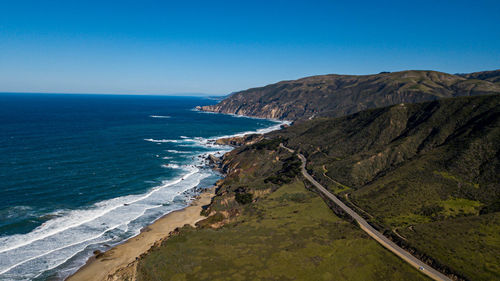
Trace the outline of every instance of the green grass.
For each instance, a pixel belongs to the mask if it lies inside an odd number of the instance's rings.
[[[398,227],[404,227],[417,224],[426,223],[430,221],[431,220],[427,217],[422,215],[416,214],[410,213],[412,214],[407,214],[388,218],[384,220],[385,223],[391,226]]]
[[[434,174],[442,176],[444,178],[452,180],[460,184],[464,184],[471,185],[476,188],[478,188],[480,187],[478,183],[467,182],[467,181],[462,180],[456,176],[453,175],[448,172],[442,171],[434,171]]]
[[[311,168],[314,170],[313,174],[316,175],[317,179],[324,186],[331,192],[335,194],[339,194],[352,190],[352,188],[337,181],[333,178],[328,175],[328,171],[323,165],[321,168],[317,165],[315,166],[309,167],[307,168]]]
[[[138,267],[138,280],[368,280],[425,280],[424,276],[382,247],[355,226],[337,217],[316,194],[306,190],[301,181],[295,181],[290,184],[282,186],[274,192],[262,198],[257,202],[246,205],[241,215],[234,221],[219,229],[194,229],[189,227],[183,228],[179,235],[172,237],[141,260]]]
[[[412,241],[412,244],[425,253],[432,253],[432,257],[442,264],[447,264],[460,274],[471,280],[498,280],[500,276],[500,235],[500,213],[487,214],[487,215],[463,217],[424,224],[416,225],[412,229],[404,228],[397,231],[402,235]]]
[[[441,202],[441,206],[444,208],[443,212],[445,216],[450,217],[465,215],[478,215],[481,207],[483,204],[478,201],[461,198],[451,198]]]

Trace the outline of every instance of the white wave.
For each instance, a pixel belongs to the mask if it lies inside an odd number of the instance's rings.
[[[125,226],[124,232],[128,231],[128,224],[119,224],[107,229],[95,236],[66,246],[60,247],[38,256],[35,258],[31,258],[12,267],[13,268],[17,266],[40,257],[45,256],[54,252],[80,244],[96,239],[113,230],[121,226]],[[66,258],[64,261],[54,265],[44,270],[46,271],[53,269],[77,255],[81,251],[77,251],[71,256]],[[142,216],[149,210],[161,207],[164,205],[156,205],[144,209],[140,214],[136,216],[133,220],[140,218]],[[140,233],[140,229],[134,233],[133,237],[134,236]],[[113,239],[108,239],[100,243],[109,242]],[[43,272],[39,273],[35,278],[42,274]],[[83,246],[88,246],[88,243]]]
[[[87,238],[73,243],[56,248],[33,257],[27,259],[17,263],[1,271],[0,270],[0,274],[2,274],[18,266],[39,258],[64,249],[67,248],[86,242],[99,238],[107,232],[116,228],[120,226],[121,225],[116,225],[112,227],[111,227],[92,237]]]
[[[219,114],[228,115],[237,118],[245,118],[261,120],[265,120],[274,122],[277,124],[264,128],[258,129],[254,131],[249,131],[238,133],[231,135],[227,135],[219,136],[208,138],[209,141],[211,141],[222,138],[236,137],[251,134],[263,134],[271,132],[280,129],[282,125],[290,125],[292,121],[265,118],[242,115],[227,113],[220,113],[204,111],[195,108],[191,110],[199,113],[206,114]]]
[[[148,117],[155,118],[161,118],[166,119],[167,118],[171,118],[171,116],[167,116],[157,115],[151,115]]]
[[[192,152],[186,151],[170,150],[165,150],[170,153],[181,154],[189,154]]]
[[[166,202],[172,202],[177,195],[198,185],[201,180],[210,174],[200,173],[199,169],[193,166],[185,166],[187,173],[177,179],[164,182],[143,195],[132,195],[115,198],[97,203],[90,209],[78,210],[73,210],[62,216],[48,221],[30,233],[14,235],[0,238],[0,274],[16,273],[16,276],[27,276],[31,279],[36,274],[58,266],[86,248],[90,243],[100,243],[111,238],[117,243],[121,240],[109,233],[117,230],[125,224],[125,230],[119,230],[120,234],[128,230],[128,224],[144,215],[146,211],[158,208],[154,213],[156,218],[170,211],[171,207],[163,205]],[[135,235],[141,228],[133,229]]]
[[[224,148],[224,153],[233,148],[229,146],[216,144],[217,139],[235,137],[239,137],[251,134],[265,134],[277,130],[281,129],[281,126],[285,124],[288,125],[291,123],[288,121],[273,121],[277,123],[268,127],[259,129],[252,131],[248,131],[229,135],[215,136],[207,138],[199,137],[195,137],[190,139],[188,138],[184,139],[184,142],[188,142],[188,144],[180,144],[177,146],[184,147],[194,147],[217,148]],[[173,152],[172,150],[168,152]]]
[[[288,121],[276,121],[274,121],[279,123],[268,127],[264,128],[253,131],[248,131],[231,135],[227,135],[221,136],[216,137],[216,139],[225,138],[235,137],[239,137],[250,134],[264,134],[277,130],[281,129],[281,126],[284,125],[288,125],[292,122]]]
[[[231,135],[216,136],[207,138],[199,137],[189,138],[185,136],[181,136],[181,140],[176,140],[177,143],[182,143],[177,145],[179,147],[201,147],[206,148],[211,150],[216,149],[220,150],[222,148],[223,153],[230,151],[232,147],[224,145],[220,145],[216,143],[217,139],[224,138],[238,137],[250,134],[263,134],[280,129],[282,125],[286,124],[288,125],[291,123],[288,121],[273,121],[277,124],[264,128],[258,129],[254,131],[249,131],[238,133]],[[167,150],[167,152],[179,154],[186,154],[191,152],[172,150]]]
[[[180,141],[176,140],[164,139],[157,140],[149,138],[150,139],[144,139],[145,141],[157,143],[176,143]]]
[[[164,168],[169,168],[178,169],[183,168],[182,166],[175,164],[164,164],[160,166]]]

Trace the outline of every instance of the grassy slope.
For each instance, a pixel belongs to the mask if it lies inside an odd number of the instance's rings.
[[[218,230],[206,227],[200,229],[184,228],[176,235],[151,252],[140,261],[138,269],[138,280],[333,280],[421,280],[425,277],[383,248],[353,225],[337,217],[315,193],[308,191],[300,180],[290,176],[290,183],[283,185],[263,181],[270,175],[283,174],[285,163],[290,155],[282,151],[277,153],[275,144],[271,144],[263,148],[254,147],[237,150],[229,155],[224,162],[230,173],[219,189],[217,197],[210,209],[215,214],[240,214],[229,218],[229,222]],[[252,193],[255,199],[253,203],[240,204],[234,200],[234,194],[239,192]]]
[[[461,272],[472,280],[498,280],[500,277],[500,265],[498,255],[500,252],[500,213],[496,212],[490,214],[478,216],[470,216],[438,221],[422,224],[415,225],[411,231],[409,228],[403,228],[399,232],[408,239],[411,240],[413,245],[424,252],[432,253],[433,257],[442,263],[447,263],[451,265],[459,272]]]
[[[349,193],[351,201],[370,214],[369,220],[383,229],[395,230],[413,247],[468,279],[487,280],[498,278],[500,259],[498,255],[500,226],[479,214],[481,208],[498,202],[500,195],[500,166],[499,162],[500,116],[500,96],[461,98],[414,105],[396,106],[368,111],[337,119],[321,119],[296,125],[276,134],[286,139],[289,146],[302,150],[311,162],[308,167],[318,180],[343,197],[344,193]],[[476,230],[467,232],[471,225],[476,226]],[[496,221],[496,213],[487,216]]]
[[[440,264],[448,266],[455,272],[471,280],[491,280],[500,277],[500,258],[498,254],[500,250],[500,212],[478,216],[480,208],[487,204],[475,198],[469,198],[457,188],[459,183],[465,186],[464,181],[457,181],[435,173],[435,169],[422,160],[411,163],[366,186],[352,193],[351,198],[360,206],[369,213],[377,217],[371,221],[382,224],[389,229],[396,229],[412,247],[433,258]],[[423,214],[421,209],[429,206],[439,206],[438,211],[429,215]]]

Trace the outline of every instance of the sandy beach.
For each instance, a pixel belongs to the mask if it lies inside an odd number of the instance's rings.
[[[89,259],[86,265],[81,268],[74,274],[66,279],[70,281],[89,281],[93,280],[97,281],[108,280],[121,280],[135,276],[136,260],[141,254],[145,253],[154,245],[168,238],[170,232],[187,224],[193,225],[206,217],[200,215],[203,206],[209,204],[215,192],[215,187],[212,187],[201,194],[187,207],[181,210],[170,213],[164,216],[142,230],[140,234],[131,238],[124,243],[116,246],[107,251]]]

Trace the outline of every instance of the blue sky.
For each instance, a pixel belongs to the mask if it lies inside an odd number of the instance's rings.
[[[48,1],[0,0],[0,91],[7,92],[113,93],[132,94],[157,94],[190,93],[224,94],[248,88],[311,75],[332,73],[347,74],[364,74],[411,69],[430,69],[453,73],[500,69],[500,1],[274,1],[90,1]]]

